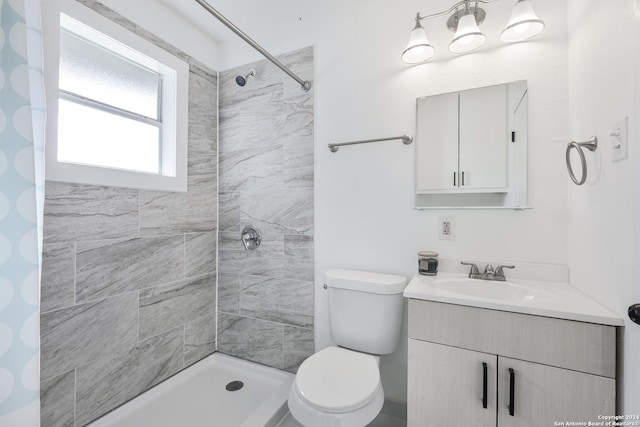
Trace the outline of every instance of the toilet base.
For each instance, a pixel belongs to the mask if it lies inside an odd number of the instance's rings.
[[[380,412],[384,403],[384,392],[381,385],[373,399],[366,405],[354,411],[342,413],[333,413],[320,411],[306,404],[299,395],[294,381],[290,389],[288,401],[289,410],[295,419],[306,427],[364,427],[374,419]]]

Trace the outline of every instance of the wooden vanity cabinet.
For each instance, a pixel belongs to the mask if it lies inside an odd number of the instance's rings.
[[[443,426],[554,426],[554,422],[581,421],[598,421],[598,415],[615,415],[615,381],[616,327],[610,326],[411,299],[409,303],[408,384],[408,426],[420,427]]]

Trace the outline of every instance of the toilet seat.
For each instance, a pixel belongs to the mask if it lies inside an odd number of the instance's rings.
[[[378,357],[338,347],[329,347],[308,358],[299,368],[294,383],[296,393],[304,403],[319,411],[331,413],[345,413],[357,410],[371,403],[380,393],[382,388],[379,374]]]

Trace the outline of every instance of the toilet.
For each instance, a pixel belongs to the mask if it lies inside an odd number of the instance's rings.
[[[289,393],[288,404],[291,413],[297,421],[307,427],[363,427],[373,420],[381,410],[384,402],[384,395],[379,372],[380,355],[394,352],[398,345],[401,329],[403,306],[403,291],[408,280],[402,276],[332,268],[325,273],[325,283],[328,294],[329,320],[331,339],[336,345],[321,350],[304,361],[299,368]]]

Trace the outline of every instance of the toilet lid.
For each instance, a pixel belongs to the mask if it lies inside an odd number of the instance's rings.
[[[352,411],[362,407],[372,400],[381,386],[377,357],[337,347],[328,347],[305,360],[300,367],[295,378],[296,389],[301,398],[311,406],[321,411],[339,413]]]

